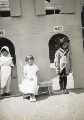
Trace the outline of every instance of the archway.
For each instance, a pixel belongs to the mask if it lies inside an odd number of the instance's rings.
[[[16,94],[18,92],[18,88],[17,77],[17,69],[16,60],[15,47],[12,41],[7,38],[1,37],[0,38],[0,50],[3,46],[7,46],[9,49],[11,55],[13,59],[13,60],[14,67],[12,69],[11,80],[12,78],[11,83],[11,87],[10,90],[11,88],[11,93],[14,94]]]
[[[65,38],[66,41],[70,39],[64,34],[60,33],[59,33],[54,35],[50,38],[49,43],[49,55],[50,63],[53,63],[54,62],[54,58],[55,56],[54,57],[56,50],[58,50],[60,46],[60,39]]]
[[[54,68],[55,70],[54,58],[55,60],[55,55],[56,51],[60,48],[60,45],[61,41],[66,42],[66,41],[71,41],[68,39],[70,38],[66,35],[61,33],[60,33],[53,35],[50,39],[48,44],[49,46],[49,54],[50,64],[50,68]],[[68,47],[69,49],[69,53],[70,53],[68,58],[68,62],[67,66],[69,71],[68,72],[68,79],[69,79],[67,83],[69,89],[70,88],[74,88],[73,74],[72,67],[71,53],[70,44],[70,42],[69,43]],[[56,80],[56,77],[55,79],[56,84],[55,82],[56,86],[58,84]]]
[[[1,48],[1,47],[6,46],[10,47],[9,48],[10,53],[13,58],[13,62],[15,66],[16,64],[16,60],[15,49],[14,45],[9,39],[0,37],[0,50]]]

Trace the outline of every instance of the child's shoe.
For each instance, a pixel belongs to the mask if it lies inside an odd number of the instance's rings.
[[[30,102],[36,102],[36,100],[35,96],[31,96],[33,97],[30,97]]]
[[[23,99],[28,99],[29,101],[30,97],[29,95],[28,95],[23,95]]]
[[[69,94],[69,92],[66,88],[64,91],[64,94]]]

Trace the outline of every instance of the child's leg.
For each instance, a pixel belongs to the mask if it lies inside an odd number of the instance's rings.
[[[63,84],[64,94],[69,94],[68,90],[66,89],[67,87],[67,77],[66,70],[65,68],[63,80]]]
[[[6,87],[2,88],[1,87],[0,93],[2,97],[5,97],[6,96],[5,91],[5,89]]]
[[[10,76],[7,82],[5,89],[5,93],[8,95],[10,95],[10,90],[11,80],[11,76]]]
[[[4,90],[5,89],[1,88],[1,78],[0,80],[0,94],[1,96],[4,92]]]
[[[65,75],[63,79],[64,81],[63,89],[65,90],[67,86],[67,76]]]
[[[3,95],[4,93],[4,88],[0,88],[0,95]]]
[[[59,80],[60,90],[63,90],[63,85],[64,79],[63,81],[64,74],[64,70],[62,70],[62,72],[60,74]]]
[[[59,84],[60,86],[60,90],[63,90],[63,77],[60,76]]]

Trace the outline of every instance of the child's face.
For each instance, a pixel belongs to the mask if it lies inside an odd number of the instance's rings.
[[[8,52],[5,50],[3,51],[2,52],[3,56],[8,56]]]
[[[69,43],[67,42],[65,42],[62,46],[62,47],[65,51],[69,46]]]
[[[27,61],[27,62],[29,65],[33,65],[34,61],[33,59],[29,58]]]

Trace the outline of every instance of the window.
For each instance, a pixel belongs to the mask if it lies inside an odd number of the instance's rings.
[[[0,0],[0,17],[4,17],[17,16],[21,16],[21,0]]]
[[[74,0],[52,0],[50,1],[46,0],[45,2],[46,8],[45,6],[46,15],[53,14],[71,14],[75,12],[74,7],[75,3]]]
[[[0,0],[0,17],[6,17],[10,16],[10,14],[9,1],[7,0]]]
[[[35,14],[38,15],[45,15],[60,14],[71,14],[75,13],[75,0],[35,0]]]
[[[55,8],[55,3],[53,3],[50,1],[45,1],[45,9],[46,15],[57,14],[59,14],[61,12],[61,8],[60,10],[58,6],[58,9],[56,6]]]

